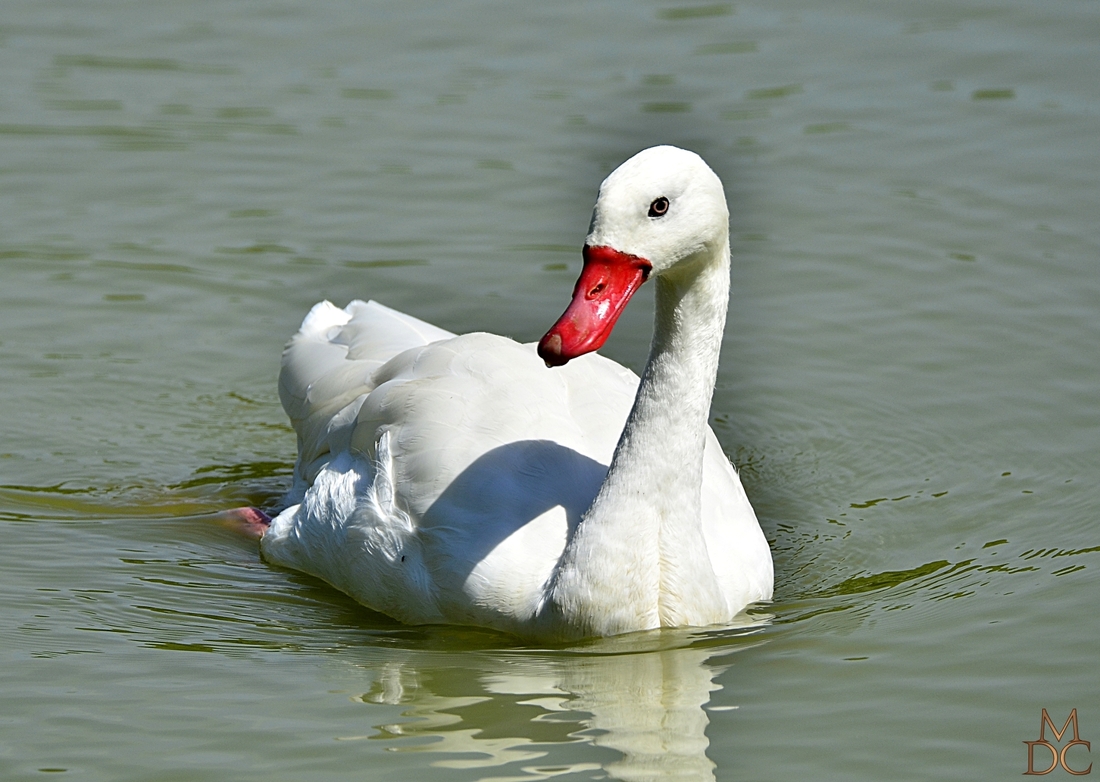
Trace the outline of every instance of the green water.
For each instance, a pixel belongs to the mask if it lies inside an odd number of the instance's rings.
[[[1045,707],[1059,728],[1076,707],[1082,740],[1100,741],[1099,619],[1100,311],[1100,8],[1094,0],[837,3],[623,3],[51,2],[10,0],[0,10],[0,765],[0,779],[166,780],[1011,779],[1022,774]],[[314,301],[372,297],[453,331],[490,330],[527,341],[542,335],[568,301],[597,184],[622,159],[655,142],[696,149],[726,181],[733,218],[733,293],[712,424],[741,474],[776,556],[776,597],[751,626],[616,639],[563,649],[532,649],[486,631],[399,627],[313,580],[262,564],[253,545],[212,522],[217,511],[248,503],[274,509],[289,480],[295,445],[274,389],[280,349]],[[638,370],[650,340],[651,291],[643,290],[603,352]],[[1098,756],[1077,745],[1066,757],[1079,770]]]

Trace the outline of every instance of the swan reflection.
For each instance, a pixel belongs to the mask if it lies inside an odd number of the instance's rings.
[[[402,705],[401,720],[372,725],[374,733],[344,737],[387,741],[390,751],[433,753],[432,766],[473,772],[483,768],[482,779],[539,779],[599,769],[618,780],[714,779],[714,764],[707,756],[708,705],[713,692],[722,688],[714,679],[729,666],[728,656],[762,642],[752,632],[765,621],[758,618],[718,633],[666,631],[613,638],[563,650],[464,652],[461,664],[455,664],[454,653],[388,650],[386,660],[363,664],[373,677],[371,688],[354,699],[366,704]]]

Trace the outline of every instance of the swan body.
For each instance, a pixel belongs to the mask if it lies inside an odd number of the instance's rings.
[[[370,608],[410,624],[449,623],[490,627],[532,638],[577,638],[675,626],[724,624],[751,602],[771,599],[771,554],[738,477],[707,424],[728,297],[728,216],[720,181],[697,155],[671,147],[654,147],[625,162],[602,184],[585,250],[585,266],[568,310],[537,346],[486,333],[456,335],[374,302],[352,301],[344,310],[324,301],[313,308],[284,352],[279,388],[281,400],[298,434],[299,454],[287,508],[274,519],[260,542],[267,561],[316,575]],[[651,275],[658,280],[654,345],[642,377],[595,353],[630,296]]]

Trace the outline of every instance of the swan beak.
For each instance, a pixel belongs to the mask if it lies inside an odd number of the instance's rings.
[[[566,311],[539,342],[538,353],[548,366],[560,366],[577,357],[596,350],[603,345],[630,298],[647,279],[652,266],[647,260],[603,246],[592,247],[585,244],[583,251],[584,265],[573,292],[573,298]]]

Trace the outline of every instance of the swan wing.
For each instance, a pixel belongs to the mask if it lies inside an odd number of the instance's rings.
[[[300,439],[299,502],[277,518],[263,548],[270,560],[320,576],[367,605],[409,622],[444,621],[519,627],[535,613],[571,531],[598,491],[638,387],[637,375],[596,354],[550,371],[538,357],[533,346],[482,332],[457,336],[375,304],[354,303],[343,311],[324,302],[315,307],[286,351],[280,389]],[[382,323],[387,333],[370,334],[371,321]]]
[[[452,333],[373,301],[354,300],[343,310],[324,300],[314,306],[284,350],[279,381],[280,399],[298,435],[299,458],[296,467],[296,489],[302,490],[313,482],[318,472],[334,455],[346,450],[358,411],[367,394],[374,388],[373,373],[396,355],[407,349],[454,337]]]

